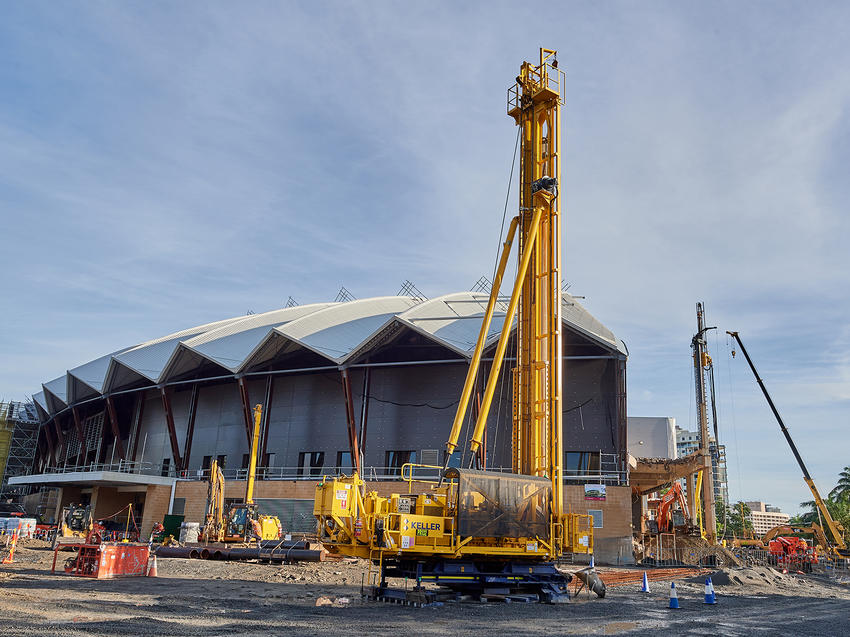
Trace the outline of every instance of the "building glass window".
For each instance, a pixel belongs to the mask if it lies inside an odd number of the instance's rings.
[[[449,458],[448,467],[455,468],[462,468],[463,452],[459,450],[453,451]],[[445,458],[445,452],[443,452],[444,456]]]
[[[592,517],[593,521],[593,528],[603,528],[603,511],[598,509],[590,509],[586,512]]]
[[[565,475],[570,476],[581,475],[600,471],[600,452],[569,451],[565,453]]]
[[[351,473],[353,468],[352,465],[352,460],[350,451],[338,451],[336,459],[336,468],[339,473]]]
[[[299,475],[306,476],[306,475],[315,476],[321,476],[324,465],[324,452],[312,451],[314,452],[299,452]]]
[[[162,463],[161,474],[163,476],[167,476],[169,475],[171,458],[165,458],[167,459],[163,459]]]
[[[402,466],[407,463],[416,463],[416,451],[410,450],[387,450],[385,457],[385,467],[386,465],[388,475],[400,475]]]
[[[185,510],[185,506],[186,498],[180,498],[174,497],[172,508],[171,515],[184,515]]]
[[[218,455],[217,458],[218,465],[220,470],[224,471],[226,466],[226,461],[227,455]]]

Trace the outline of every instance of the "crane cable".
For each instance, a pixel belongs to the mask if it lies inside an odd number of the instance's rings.
[[[738,480],[737,487],[740,502],[743,496],[741,491],[742,483],[740,459],[735,421],[735,406],[733,386],[731,371],[731,360],[734,356],[734,347],[731,343],[728,332],[726,336],[727,348],[727,367],[729,386],[731,415],[730,419],[733,437],[735,452],[736,467]]]
[[[522,127],[518,125],[509,179],[507,188],[499,239],[497,246],[496,256],[494,264],[493,279],[493,285],[495,285],[496,272],[502,247],[502,241],[504,233],[506,217],[516,161],[517,153]],[[497,448],[498,435],[504,389],[504,381],[499,383],[499,398],[497,402],[496,423],[493,440],[493,450]],[[499,291],[497,289],[496,294],[496,298],[498,298]],[[484,458],[484,465],[486,468],[486,458]],[[486,428],[483,436],[486,438]]]

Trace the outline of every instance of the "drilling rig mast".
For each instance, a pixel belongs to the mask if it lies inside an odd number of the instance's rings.
[[[699,301],[696,306],[698,332],[692,338],[692,347],[694,364],[697,417],[699,422],[700,446],[703,462],[702,491],[703,515],[705,534],[706,539],[712,544],[716,542],[716,521],[713,472],[712,467],[712,456],[710,451],[707,407],[706,372],[712,367],[712,362],[707,350],[706,332],[717,328],[705,326],[704,306]],[[712,407],[714,411],[714,423],[716,429],[716,408],[713,402],[714,398],[712,394]],[[713,375],[712,377],[712,393],[713,391]],[[719,445],[719,440],[714,443]]]
[[[319,539],[333,552],[367,558],[381,566],[381,583],[375,596],[390,596],[386,576],[403,576],[479,593],[491,586],[537,592],[542,601],[566,601],[569,577],[558,572],[553,562],[566,551],[592,552],[592,524],[582,524],[584,515],[563,515],[563,502],[561,261],[560,238],[560,108],[563,104],[564,78],[554,50],[541,49],[538,64],[524,62],[514,84],[508,90],[508,114],[520,128],[520,189],[518,214],[511,221],[466,379],[447,442],[440,480],[425,493],[413,494],[412,465],[405,465],[401,474],[410,484],[409,494],[381,497],[375,492],[366,493],[361,476],[327,478],[317,487],[314,512],[318,520]],[[482,358],[513,242],[517,241],[517,273],[470,443],[473,461],[481,456],[487,420],[516,316],[517,362],[513,369],[512,474],[448,467],[457,446]]]

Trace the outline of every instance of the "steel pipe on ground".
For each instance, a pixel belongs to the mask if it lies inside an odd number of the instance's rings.
[[[290,549],[305,549],[307,550],[319,548],[319,544],[315,542],[312,543],[306,540],[265,540],[258,543],[261,549],[267,550]]]
[[[186,558],[197,557],[197,550],[189,547],[160,546],[155,549],[154,553],[157,557],[164,558]],[[195,555],[191,555],[194,551]]]
[[[228,559],[233,561],[244,560],[259,560],[276,562],[293,561],[311,561],[315,562],[324,560],[325,551],[313,549],[298,549],[294,548],[285,550],[267,551],[254,548],[242,548],[240,549],[230,549]]]

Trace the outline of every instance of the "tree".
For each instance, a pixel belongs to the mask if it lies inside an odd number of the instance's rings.
[[[833,520],[841,525],[846,529],[850,529],[850,498],[844,498],[838,499],[834,498],[830,495],[824,502]],[[825,527],[826,525],[822,520],[814,500],[799,503],[802,508],[810,510],[792,519],[792,523],[796,523],[807,526],[816,523]],[[824,531],[829,534],[828,528]]]
[[[839,479],[837,484],[829,494],[829,498],[836,500],[850,500],[850,466],[846,466],[839,474]]]
[[[751,511],[749,507],[744,503],[739,501],[730,507],[725,505],[723,502],[718,502],[717,521],[718,519],[718,533],[721,534],[721,524],[725,520],[722,536],[734,536],[740,538],[745,535],[745,530],[752,530],[752,523],[749,518]],[[725,517],[723,517],[724,512],[722,507],[725,507]]]
[[[722,499],[715,500],[715,514],[717,533],[717,537],[726,537],[727,533],[730,529],[729,525],[730,517],[730,509]]]

